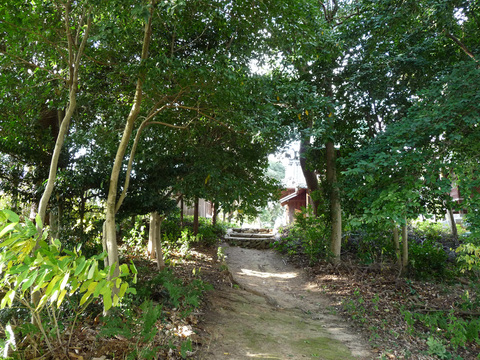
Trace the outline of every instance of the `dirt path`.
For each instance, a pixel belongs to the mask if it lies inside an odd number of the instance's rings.
[[[227,264],[234,281],[237,285],[216,291],[209,297],[210,309],[206,315],[204,328],[210,335],[210,341],[199,355],[199,359],[320,359],[328,360],[361,359],[369,359],[374,358],[360,337],[339,318],[328,313],[326,309],[327,301],[315,286],[309,283],[302,271],[289,264],[279,254],[269,250],[260,250],[246,249],[224,245]]]

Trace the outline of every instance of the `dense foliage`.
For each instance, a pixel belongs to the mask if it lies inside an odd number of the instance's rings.
[[[396,262],[402,274],[418,278],[454,276],[449,265],[454,257],[465,274],[476,276],[480,267],[480,67],[480,3],[475,0],[377,0],[195,1],[119,0],[39,1],[13,0],[0,4],[0,203],[21,216],[3,215],[0,273],[2,280],[2,307],[27,299],[27,289],[44,290],[37,305],[29,307],[33,315],[46,304],[61,306],[68,291],[84,293],[79,305],[101,296],[107,311],[127,290],[129,285],[111,285],[127,268],[118,259],[118,245],[134,243],[139,249],[146,244],[146,229],[163,229],[165,258],[179,249],[186,253],[192,240],[214,245],[223,228],[194,220],[192,230],[184,230],[183,212],[176,221],[179,203],[194,207],[200,198],[212,202],[215,222],[219,213],[229,218],[261,215],[262,222],[272,225],[280,209],[272,203],[279,195],[281,169],[268,168],[268,156],[292,140],[300,141],[300,161],[310,196],[308,214],[301,214],[282,247],[291,252],[304,252],[312,264],[323,258],[337,264],[352,250],[363,264]],[[437,238],[407,230],[419,216],[442,218],[448,216],[454,243],[448,248]],[[152,230],[147,243],[161,245],[160,230]],[[454,214],[460,214],[466,235],[462,237],[453,220]],[[85,285],[72,283],[71,274],[86,276]],[[58,269],[47,277],[40,276],[46,265]],[[458,190],[459,200],[450,197],[451,189]],[[95,270],[104,258],[107,268]],[[158,266],[163,255],[157,247]]]

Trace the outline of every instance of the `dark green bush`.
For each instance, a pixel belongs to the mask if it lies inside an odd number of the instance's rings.
[[[357,226],[345,232],[344,239],[344,243],[343,247],[345,251],[355,256],[361,263],[368,264],[382,262],[395,259],[395,251],[393,241],[393,234],[391,229],[374,223]]]
[[[448,273],[447,271],[448,267],[448,255],[441,244],[436,243],[432,240],[427,240],[422,243],[412,242],[411,241],[409,251],[409,275],[417,279],[444,278]]]

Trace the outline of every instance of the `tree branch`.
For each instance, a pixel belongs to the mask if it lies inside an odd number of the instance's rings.
[[[122,192],[116,204],[115,209],[115,213],[117,213],[123,202],[126,196],[129,185],[130,180],[130,176],[133,165],[133,161],[137,147],[139,142],[140,136],[144,128],[150,125],[155,124],[166,126],[173,128],[180,129],[186,129],[190,123],[185,126],[178,126],[162,122],[156,121],[148,121],[152,118],[146,118],[142,123],[137,131],[131,151],[126,173],[125,180]]]
[[[456,37],[445,29],[444,31],[445,35],[456,43],[464,52],[467,55],[471,58],[476,62],[478,63],[478,61],[475,57],[473,53],[469,51],[465,44],[464,44]]]

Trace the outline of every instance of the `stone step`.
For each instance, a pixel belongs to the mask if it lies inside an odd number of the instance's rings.
[[[252,233],[261,234],[269,234],[273,233],[273,230],[271,229],[261,229],[243,228],[233,228],[232,227],[231,232],[240,233],[249,233],[254,234]]]
[[[263,249],[267,249],[271,247],[271,244],[273,244],[274,240],[273,238],[266,239],[246,238],[231,238],[225,237],[225,240],[229,245],[234,246],[239,246],[245,248]]]
[[[225,240],[240,241],[253,241],[257,240],[264,241],[270,241],[272,242],[276,240],[275,237],[254,238],[252,237],[232,237],[227,235],[227,236],[224,237]]]
[[[232,232],[227,235],[231,237],[242,238],[274,238],[275,236],[276,235],[272,233],[270,234],[264,233],[266,234],[252,233],[242,233]]]

